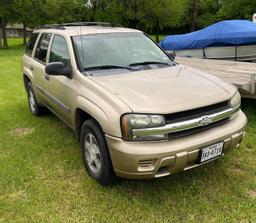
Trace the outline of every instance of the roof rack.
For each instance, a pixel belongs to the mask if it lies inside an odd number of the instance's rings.
[[[109,23],[103,22],[75,22],[71,23],[55,24],[49,24],[38,27],[35,29],[63,29],[64,31],[65,27],[78,26],[92,26],[109,27],[122,27],[121,25]]]

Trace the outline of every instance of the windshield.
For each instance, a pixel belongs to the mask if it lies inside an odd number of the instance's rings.
[[[82,66],[84,70],[88,69],[97,69],[123,68],[128,70],[127,68],[141,65],[156,64],[168,65],[172,62],[167,55],[155,44],[152,40],[142,33],[112,33],[110,34],[103,34],[87,35],[77,36],[73,37],[74,42],[77,52],[80,65]]]

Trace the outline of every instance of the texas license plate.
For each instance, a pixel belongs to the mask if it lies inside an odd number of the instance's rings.
[[[201,150],[200,155],[201,153],[200,160],[199,158],[200,163],[202,163],[215,158],[221,156],[223,150],[224,142],[219,142],[221,143],[214,144],[209,146],[202,149]]]

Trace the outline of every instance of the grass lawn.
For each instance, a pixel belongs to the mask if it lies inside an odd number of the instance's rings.
[[[249,120],[246,137],[242,146],[216,162],[185,172],[177,174],[164,178],[147,181],[135,181],[123,180],[116,186],[109,188],[104,188],[88,177],[83,166],[79,146],[73,132],[54,116],[50,113],[39,118],[32,116],[28,109],[27,100],[23,85],[20,65],[22,56],[24,50],[19,39],[9,39],[10,50],[0,50],[0,222],[244,222],[256,222],[256,101],[250,100],[245,100],[242,107]]]

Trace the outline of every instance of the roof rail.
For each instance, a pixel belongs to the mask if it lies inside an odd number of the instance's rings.
[[[65,27],[60,24],[45,24],[47,25],[42,25],[38,27],[36,27],[36,30],[41,29],[65,29]]]
[[[76,26],[92,26],[109,27],[122,27],[121,25],[109,23],[103,22],[75,22],[71,23],[55,24],[49,24],[37,27],[36,29],[63,29],[64,31],[65,27]]]
[[[76,22],[72,23],[65,23],[60,25],[67,26],[95,26],[110,27],[123,27],[120,25],[111,23],[103,22]]]

